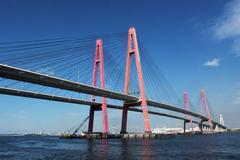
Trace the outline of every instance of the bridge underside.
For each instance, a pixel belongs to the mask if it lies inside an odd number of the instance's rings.
[[[96,110],[101,110],[100,105],[101,107],[101,103],[90,101],[83,100],[79,99],[68,98],[59,96],[55,96],[51,95],[38,93],[34,92],[19,90],[15,89],[5,88],[0,87],[0,94],[10,95],[24,97],[39,99],[55,101],[69,103],[84,105],[88,106],[92,106],[96,107]],[[167,117],[175,119],[182,120],[187,122],[191,120],[184,118],[168,114],[151,111],[149,111],[149,114]],[[122,106],[107,104],[107,107],[113,109],[121,110],[123,109]],[[142,110],[137,108],[129,108],[129,111],[136,112],[142,112]],[[200,122],[194,121],[193,122],[193,123],[198,124],[200,124]]]

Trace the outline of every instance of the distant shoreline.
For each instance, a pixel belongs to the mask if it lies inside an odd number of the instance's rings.
[[[43,135],[37,134],[0,134],[0,137],[9,136],[58,136],[60,135],[55,135],[41,134]]]
[[[0,134],[0,136],[24,136],[24,134]]]
[[[51,134],[19,134],[15,133],[17,134],[0,134],[0,137],[9,136],[40,136],[38,137],[43,136],[48,136],[55,137],[59,137],[60,135],[55,134],[57,135]],[[240,133],[240,129],[234,129],[232,130],[225,132],[227,133]]]

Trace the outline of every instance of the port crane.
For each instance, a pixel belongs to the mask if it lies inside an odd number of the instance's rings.
[[[80,125],[72,127],[68,132],[68,135],[76,136],[78,131],[82,128],[82,127],[87,121],[89,119],[89,116],[86,117],[80,124]],[[69,133],[75,128],[76,128],[72,134]],[[77,128],[76,127],[77,127]]]

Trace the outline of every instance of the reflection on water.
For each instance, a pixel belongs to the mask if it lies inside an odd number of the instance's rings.
[[[66,139],[60,139],[57,137],[20,137],[0,137],[0,160],[22,160],[26,159],[37,160],[45,160],[49,159],[57,160],[70,159],[68,160],[90,159],[141,159],[145,160],[160,159],[239,159],[240,155],[240,134],[235,134],[226,134],[206,135],[184,136],[162,139],[154,139],[150,140],[146,139],[136,140],[123,140],[119,139],[105,140],[86,140],[74,139],[70,140]]]
[[[130,141],[126,140],[121,140],[121,154],[123,159],[127,159],[129,157],[128,150],[129,152],[128,147],[128,142]]]
[[[100,149],[100,153],[99,158],[102,159],[107,159],[109,150],[108,150],[110,146],[109,145],[109,141],[106,139],[104,139],[100,141],[101,145]]]
[[[144,147],[144,155],[143,159],[146,160],[151,160],[152,156],[152,147],[151,140],[147,139],[149,140],[144,140],[144,144],[143,142],[144,146],[143,149]]]

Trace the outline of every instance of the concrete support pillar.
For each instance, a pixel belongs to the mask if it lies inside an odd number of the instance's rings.
[[[199,127],[202,135],[203,131],[203,121],[201,119]]]
[[[184,121],[184,133],[186,133],[186,123],[188,122]]]
[[[94,117],[94,107],[92,106],[90,106],[89,115],[89,120],[88,129],[88,133],[92,133],[93,131]]]
[[[128,107],[129,106],[125,105],[123,107],[122,117],[122,121],[121,132],[119,133],[124,134],[128,132],[126,132],[127,126],[127,119]]]

